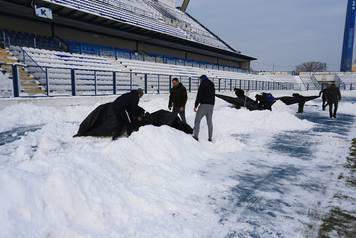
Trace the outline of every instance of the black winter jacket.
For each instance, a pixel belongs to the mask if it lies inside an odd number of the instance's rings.
[[[137,111],[139,100],[139,95],[137,90],[132,90],[131,92],[127,93],[124,94],[117,98],[113,103],[113,107],[115,114],[119,115],[127,111],[130,117],[135,116],[137,116]]]
[[[185,87],[184,87],[182,83],[179,83],[177,87],[173,87],[171,90],[169,99],[169,103],[168,107],[171,108],[172,106],[177,107],[185,107],[187,100],[187,91]]]
[[[198,90],[198,92],[195,103],[195,108],[197,108],[199,104],[207,104],[214,105],[215,103],[215,86],[213,82],[209,80],[202,80]]]
[[[338,87],[334,86],[330,86],[327,90],[326,93],[327,95],[326,96],[328,101],[331,102],[337,102],[341,99],[341,95],[340,90]]]

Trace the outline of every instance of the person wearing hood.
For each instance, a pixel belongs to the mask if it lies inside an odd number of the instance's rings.
[[[187,101],[188,98],[186,89],[181,82],[179,82],[178,78],[174,78],[172,81],[173,88],[170,91],[169,102],[168,106],[169,110],[173,112],[178,114],[183,122],[186,122],[185,112],[185,108]],[[172,109],[173,106],[173,111]]]
[[[114,140],[121,136],[129,136],[133,131],[137,131],[139,127],[143,124],[143,122],[145,111],[144,109],[138,106],[139,100],[143,96],[143,92],[142,88],[137,90],[133,90],[120,96],[113,102],[106,103],[99,106],[88,115],[83,121],[80,125],[79,129],[77,133],[74,137],[90,136],[101,137],[112,137]]]
[[[123,94],[114,101],[112,106],[117,119],[120,122],[116,132],[114,134],[113,139],[115,139],[119,136],[120,136],[123,130],[126,129],[129,136],[133,131],[134,130],[133,125],[135,121],[140,121],[140,115],[137,115],[137,110],[140,98],[144,95],[143,90],[139,88],[140,89],[134,90],[131,91],[131,92]]]
[[[215,86],[213,82],[209,80],[209,79],[206,75],[202,75],[200,78],[200,84],[197,95],[195,103],[194,110],[196,112],[195,125],[194,127],[193,138],[198,141],[200,128],[200,123],[203,117],[206,117],[207,122],[208,126],[208,139],[211,143],[212,139],[213,133],[213,124],[212,119],[215,101]]]

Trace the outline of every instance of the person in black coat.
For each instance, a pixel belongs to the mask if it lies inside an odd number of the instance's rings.
[[[271,93],[267,93],[263,92],[260,96],[260,94],[256,94],[255,99],[257,100],[255,100],[261,110],[268,110],[272,111],[272,106],[276,101],[276,100]]]
[[[341,99],[341,94],[340,89],[334,84],[332,84],[327,88],[326,93],[327,102],[329,106],[329,114],[330,118],[336,118],[336,114],[338,109],[338,103]],[[333,109],[334,107],[334,111]]]
[[[103,137],[111,137],[114,139],[126,134],[128,137],[133,131],[137,131],[140,126],[144,125],[143,119],[145,115],[145,110],[137,105],[141,96],[142,97],[143,93],[142,89],[137,89],[139,90],[134,90],[119,97],[113,102],[103,104],[99,106],[88,115],[80,125],[79,129],[77,133],[74,137],[90,136]]]
[[[197,112],[196,114],[193,139],[199,140],[198,139],[200,127],[200,123],[203,117],[205,116],[207,120],[208,128],[209,141],[212,141],[213,130],[213,126],[212,119],[215,101],[215,86],[213,82],[209,80],[207,76],[203,74],[200,78],[200,85],[198,91],[198,92],[195,103],[194,111]]]
[[[138,104],[140,99],[143,95],[143,90],[141,89],[137,89],[139,90],[133,90],[130,92],[122,95],[116,99],[113,103],[113,109],[117,119],[120,122],[116,132],[114,134],[113,139],[115,139],[123,133],[121,132],[125,129],[127,130],[127,134],[129,135],[133,132],[134,128],[133,127],[135,122],[140,121],[141,117],[137,113]]]
[[[319,94],[320,97],[321,95],[322,99],[322,110],[325,111],[326,107],[327,105],[328,107],[327,98],[327,89],[329,88],[324,88],[326,89],[321,90]]]
[[[168,107],[171,111],[173,106],[173,112],[179,114],[179,115],[182,120],[182,121],[186,122],[185,113],[185,108],[188,97],[187,96],[187,91],[186,89],[180,81],[176,78],[175,77],[172,81],[173,87],[170,92],[169,103]]]

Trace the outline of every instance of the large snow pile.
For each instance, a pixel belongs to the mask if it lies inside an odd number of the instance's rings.
[[[294,113],[294,109],[277,102],[273,111],[250,112],[231,108],[221,100],[217,100],[214,117],[214,143],[207,142],[207,127],[203,120],[199,143],[186,134],[168,127],[144,127],[130,137],[117,140],[94,138],[71,138],[76,132],[81,120],[98,105],[69,107],[43,107],[22,104],[7,107],[0,112],[0,132],[4,133],[15,128],[37,126],[41,129],[28,132],[15,141],[2,145],[0,155],[0,237],[170,237],[223,237],[227,232],[219,221],[221,217],[212,204],[213,197],[226,190],[239,182],[229,176],[231,169],[225,158],[227,154],[238,153],[246,148],[247,144],[238,136],[248,134],[256,140],[282,132],[296,130],[307,130],[313,127],[313,123],[299,118]],[[167,106],[167,96],[144,96],[139,105],[151,112]],[[193,105],[194,95],[190,95],[187,110],[187,120],[192,125],[194,120]]]

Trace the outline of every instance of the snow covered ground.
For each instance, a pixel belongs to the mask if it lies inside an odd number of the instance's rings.
[[[339,119],[333,121],[328,119],[327,113],[320,110],[320,101],[316,100],[307,104],[304,115],[295,115],[296,106],[288,107],[277,101],[273,111],[252,112],[230,108],[226,103],[218,99],[214,114],[214,143],[207,142],[207,126],[202,122],[200,142],[196,142],[190,136],[168,127],[144,127],[130,137],[117,140],[94,138],[72,138],[83,118],[98,105],[57,107],[23,104],[8,106],[0,111],[0,237],[182,237],[315,237],[321,222],[320,217],[328,211],[329,202],[338,190],[338,175],[343,172],[351,139],[355,137],[356,95],[345,91],[345,100],[341,103]],[[145,95],[139,104],[150,112],[167,107],[167,96]],[[194,95],[190,95],[187,111],[187,119],[192,126],[194,120],[193,105]]]

